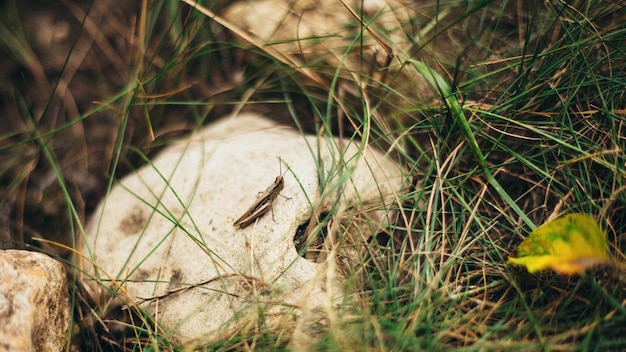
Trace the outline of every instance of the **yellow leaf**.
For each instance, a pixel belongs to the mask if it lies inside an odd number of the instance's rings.
[[[545,223],[533,231],[529,235],[517,248],[515,257],[509,257],[507,263],[525,266],[530,274],[545,269],[551,269],[561,274],[571,275],[583,273],[587,268],[595,265],[608,262],[607,245],[606,235],[597,223],[591,216],[584,214],[572,214]]]

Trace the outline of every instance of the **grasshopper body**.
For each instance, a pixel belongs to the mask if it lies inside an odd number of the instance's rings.
[[[271,210],[276,199],[281,191],[284,187],[284,182],[283,175],[279,175],[275,180],[268,188],[257,197],[257,199],[241,217],[236,220],[233,224],[234,227],[242,229],[248,226],[256,220]]]

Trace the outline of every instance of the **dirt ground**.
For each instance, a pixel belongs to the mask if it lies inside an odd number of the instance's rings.
[[[150,118],[149,125],[141,108],[131,108],[126,111],[118,111],[119,102],[112,103],[110,99],[127,87],[132,79],[138,58],[136,31],[140,3],[123,1],[88,2],[59,1],[25,2],[3,1],[1,5],[2,40],[0,49],[0,156],[0,247],[8,248],[42,247],[46,250],[67,256],[65,251],[36,242],[32,238],[44,238],[70,245],[74,240],[72,234],[79,234],[78,224],[84,222],[104,193],[111,177],[122,175],[141,163],[137,153],[127,152],[130,145],[148,154],[158,151],[162,142],[188,133],[199,124],[185,107],[149,107]],[[190,75],[181,75],[173,89],[186,88],[179,98],[201,100],[220,95],[220,89],[228,92],[227,77],[216,77],[214,82],[199,82]],[[228,111],[219,106],[204,117],[207,121]],[[157,50],[158,40],[153,40],[146,50]],[[68,209],[67,193],[76,209]],[[65,182],[67,194],[59,185],[61,177]],[[74,210],[76,217],[72,222],[67,221]],[[158,69],[157,61],[148,70]]]

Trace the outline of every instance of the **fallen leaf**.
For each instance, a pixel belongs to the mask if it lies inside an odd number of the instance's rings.
[[[509,257],[507,263],[525,266],[530,274],[545,269],[551,269],[561,274],[569,275],[580,274],[590,267],[599,264],[608,262],[607,243],[606,234],[591,216],[584,214],[571,214],[545,223],[533,231],[529,235],[516,249],[516,257]]]

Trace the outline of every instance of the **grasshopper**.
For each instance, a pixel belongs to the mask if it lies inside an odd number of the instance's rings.
[[[243,215],[236,220],[233,224],[234,227],[242,229],[246,227],[272,209],[272,219],[274,219],[272,207],[276,199],[284,187],[284,174],[280,174],[266,190],[259,194],[255,202],[245,211]]]

